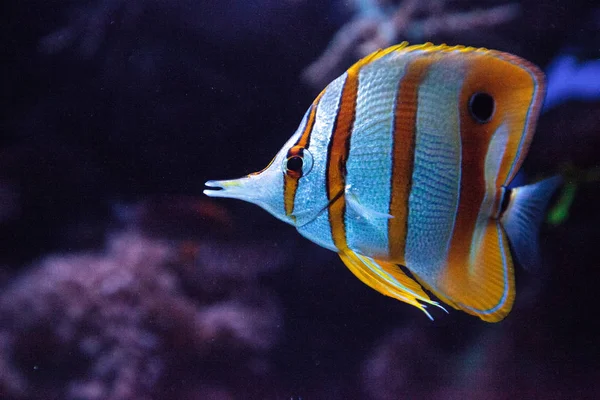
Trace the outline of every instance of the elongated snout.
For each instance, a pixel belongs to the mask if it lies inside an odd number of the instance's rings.
[[[202,192],[207,196],[212,197],[233,198],[255,203],[257,199],[257,194],[260,189],[257,184],[256,179],[253,180],[251,175],[237,179],[227,180],[210,180],[205,183],[206,186],[214,189],[206,189]]]

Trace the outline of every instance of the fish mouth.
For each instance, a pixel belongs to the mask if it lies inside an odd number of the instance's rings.
[[[261,175],[247,175],[239,179],[223,180],[210,180],[204,183],[207,188],[203,190],[204,195],[214,198],[228,198],[240,200],[257,205],[268,211],[278,218],[281,218],[273,208],[272,205],[274,202],[272,198],[273,193],[268,188],[268,182],[261,181]]]
[[[224,188],[221,182],[221,181],[212,180],[210,181],[205,182],[205,186],[206,186],[214,189],[206,189],[202,192],[206,195],[213,197],[220,197],[215,193],[224,190]]]
[[[239,179],[225,180],[211,180],[206,182],[205,184],[209,189],[202,190],[204,194],[210,197],[231,198],[249,201],[253,201],[253,196],[251,196],[252,191],[248,189],[249,177],[247,176]]]

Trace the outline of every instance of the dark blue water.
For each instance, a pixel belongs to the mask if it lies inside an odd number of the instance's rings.
[[[0,399],[512,399],[516,398],[577,399],[597,398],[600,393],[600,328],[596,317],[597,287],[600,282],[600,210],[600,5],[590,1],[350,1],[274,0],[203,2],[187,0],[93,0],[56,2],[4,2],[0,14],[2,39],[0,154]],[[482,46],[518,54],[548,71],[549,96],[521,177],[524,182],[563,173],[572,190],[566,209],[559,221],[543,225],[540,236],[542,266],[535,274],[516,267],[517,296],[513,312],[499,324],[488,324],[458,311],[435,311],[432,323],[417,309],[373,292],[350,273],[336,255],[300,237],[296,231],[256,207],[235,201],[213,201],[201,195],[206,179],[233,178],[262,168],[294,131],[306,109],[324,85],[373,48],[404,40]]]

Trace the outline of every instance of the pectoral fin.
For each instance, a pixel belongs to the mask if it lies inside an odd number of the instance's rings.
[[[512,261],[506,236],[498,221],[490,221],[487,225],[482,227],[480,244],[467,263],[449,260],[448,264],[436,283],[431,285],[416,277],[422,284],[436,295],[439,299],[455,308],[459,309],[476,316],[485,321],[492,322],[499,322],[511,311],[515,296],[514,274]]]
[[[431,300],[429,296],[425,293],[419,284],[405,274],[397,265],[387,262],[376,260],[369,257],[363,256],[351,251],[348,251],[339,253],[341,259],[354,275],[367,285],[383,294],[394,298],[414,306],[421,310],[431,319],[433,319],[426,309],[426,304],[434,305],[445,310],[439,303]]]
[[[375,224],[377,220],[386,219],[390,219],[394,217],[387,213],[382,213],[371,209],[362,204],[356,195],[350,191],[346,191],[346,195],[345,197],[347,205],[357,214],[361,217],[374,224]]]

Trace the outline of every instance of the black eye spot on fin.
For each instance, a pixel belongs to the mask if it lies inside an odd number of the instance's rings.
[[[492,119],[495,109],[495,100],[489,93],[479,92],[474,94],[470,97],[468,107],[471,115],[478,123],[483,124],[487,123]]]

